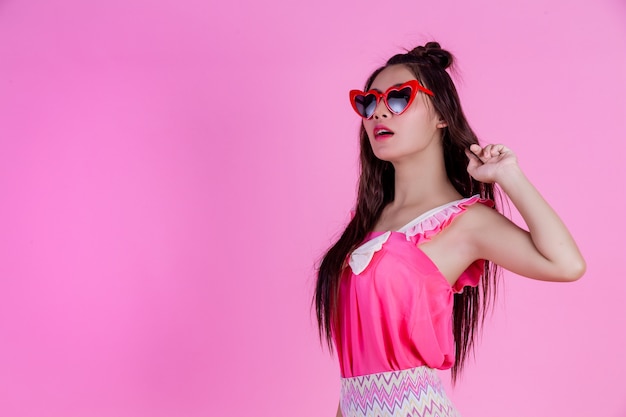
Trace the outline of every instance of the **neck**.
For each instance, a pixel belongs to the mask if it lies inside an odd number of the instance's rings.
[[[448,178],[443,157],[443,147],[439,145],[431,146],[421,152],[406,159],[393,162],[395,173],[395,196],[392,204],[397,207],[425,204],[429,205],[443,203],[461,197]]]

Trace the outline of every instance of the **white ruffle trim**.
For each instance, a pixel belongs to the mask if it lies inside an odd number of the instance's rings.
[[[404,233],[408,241],[418,235],[424,235],[430,232],[437,232],[454,217],[458,214],[464,211],[466,206],[470,205],[480,200],[480,196],[476,195],[471,197],[457,200],[435,208],[423,214],[402,227],[396,232]],[[355,275],[359,275],[367,268],[376,252],[380,251],[391,235],[392,231],[388,231],[371,239],[360,246],[351,253],[348,263]]]

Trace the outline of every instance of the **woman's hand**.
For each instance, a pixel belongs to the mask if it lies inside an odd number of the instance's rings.
[[[488,145],[482,148],[477,144],[472,144],[470,149],[466,151],[469,161],[467,168],[468,173],[475,179],[481,182],[486,183],[500,182],[503,175],[507,175],[506,172],[512,168],[518,169],[517,159],[514,153],[508,148],[502,144]]]

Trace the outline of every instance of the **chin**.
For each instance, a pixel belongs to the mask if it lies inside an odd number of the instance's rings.
[[[396,160],[398,159],[397,155],[393,155],[389,153],[381,152],[375,152],[374,154],[378,159],[383,161],[392,163]]]

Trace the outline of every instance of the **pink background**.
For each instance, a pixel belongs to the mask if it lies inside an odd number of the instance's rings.
[[[588,262],[587,276],[573,284],[541,283],[506,274],[497,308],[488,322],[475,359],[451,395],[465,417],[626,416],[626,253],[625,249],[626,7],[622,0],[436,1],[235,1],[118,0],[93,2],[74,0],[1,0],[0,17],[0,416],[334,416],[339,394],[338,364],[319,345],[309,304],[314,282],[313,266],[346,222],[355,195],[358,121],[348,104],[347,90],[361,86],[369,72],[402,49],[436,38],[457,56],[461,75],[458,85],[469,119],[484,142],[504,142],[516,151],[525,170],[571,228]]]

